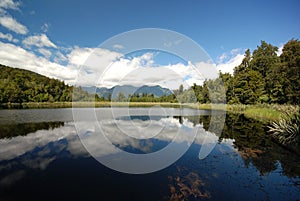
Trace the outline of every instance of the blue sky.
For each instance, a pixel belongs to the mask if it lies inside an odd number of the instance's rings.
[[[24,1],[20,8],[22,12],[14,11],[14,16],[21,22],[26,25],[31,32],[40,32],[41,26],[45,23],[50,25],[48,33],[49,38],[63,45],[90,47],[96,46],[105,40],[117,34],[134,29],[143,28],[164,28],[179,32],[188,36],[200,44],[211,56],[214,60],[225,51],[229,51],[236,48],[255,48],[260,42],[261,39],[276,45],[287,42],[290,38],[299,38],[300,30],[300,1],[278,1],[274,0],[268,1],[242,1],[238,0],[222,1],[160,1],[117,1],[113,0],[107,1],[92,0],[82,1],[72,1],[46,0],[41,1],[35,0],[32,1]]]
[[[65,76],[59,76],[44,69],[33,67],[39,63],[51,62],[50,69],[55,70],[55,65],[66,66],[70,63],[71,54],[75,50],[94,48],[109,38],[117,34],[134,29],[147,28],[160,28],[173,30],[189,37],[203,47],[217,65],[221,68],[230,68],[240,62],[245,49],[249,48],[253,51],[262,39],[279,47],[292,38],[299,39],[300,29],[300,2],[296,0],[244,1],[236,0],[220,1],[212,0],[198,1],[194,0],[190,1],[139,1],[135,0],[123,1],[110,0],[104,1],[95,0],[75,1],[47,0],[16,1],[10,0],[0,0],[0,38],[2,49],[0,56],[0,63],[22,67],[22,63],[12,61],[13,57],[6,54],[17,54],[8,51],[19,48],[17,52],[28,59],[38,58],[38,62],[25,65],[27,69],[34,70],[40,73],[67,80]]]

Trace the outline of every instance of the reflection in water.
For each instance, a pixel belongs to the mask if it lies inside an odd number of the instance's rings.
[[[60,194],[65,194],[67,198],[78,198],[77,191],[91,196],[82,198],[87,200],[96,198],[110,200],[222,200],[226,199],[261,200],[297,200],[300,195],[300,157],[284,149],[271,141],[266,134],[266,126],[254,120],[248,119],[241,115],[228,114],[222,135],[218,137],[207,130],[210,126],[210,116],[180,115],[167,115],[147,116],[139,114],[129,116],[119,115],[115,119],[107,118],[101,121],[102,128],[109,133],[106,137],[120,149],[128,152],[142,154],[155,152],[165,147],[172,141],[180,129],[180,134],[176,139],[178,144],[184,140],[180,135],[188,135],[191,131],[197,133],[194,143],[185,155],[173,165],[161,171],[152,174],[135,176],[118,173],[110,170],[98,163],[87,153],[78,136],[72,121],[46,121],[38,122],[37,116],[33,122],[16,122],[8,121],[0,125],[0,200],[21,199],[24,193],[37,200],[41,198],[34,194],[37,190],[53,195],[46,198],[51,200],[60,198]],[[114,154],[118,150],[100,146],[98,142],[93,139],[94,132],[91,121],[82,122],[86,127],[87,132],[83,132],[85,142],[95,147],[95,152],[104,155]],[[208,157],[202,160],[198,160],[198,154],[205,138],[219,143]],[[141,128],[148,128],[149,133],[142,131],[129,136],[116,126],[116,120],[118,125],[130,131],[132,123]],[[149,131],[159,131],[158,127],[164,127],[164,131],[155,135]],[[65,110],[61,110],[65,114]]]
[[[154,118],[150,117],[151,123],[149,123],[150,120],[146,121],[142,115],[142,121],[136,121],[138,116],[131,116],[127,118],[118,118],[115,122],[114,120],[102,121],[101,126],[106,136],[113,144],[122,149],[128,152],[139,154],[142,153],[151,153],[159,150],[163,148],[173,141],[179,144],[185,142],[186,138],[184,137],[191,134],[189,133],[195,133],[195,132],[199,134],[197,141],[200,145],[205,137],[209,134],[204,135],[200,135],[200,133],[205,132],[200,124],[194,126],[189,120],[181,116],[180,121],[177,121],[177,118],[167,117],[160,117],[154,116]],[[90,135],[90,138],[85,138],[82,140],[92,141],[96,140]],[[134,121],[135,127],[132,126],[132,122],[127,120],[132,118]],[[211,137],[216,140],[217,138],[210,132]],[[122,128],[126,128],[125,132],[118,128]],[[100,153],[96,155],[102,155]],[[85,123],[88,125],[88,122]],[[140,128],[142,129],[135,129]]]
[[[39,130],[47,130],[57,128],[63,126],[64,126],[64,122],[40,122],[38,123],[13,123],[1,125],[0,130],[0,138],[9,138],[19,136],[24,136],[28,134],[28,133],[32,133]]]
[[[228,114],[226,120],[226,124],[222,135],[220,141],[223,139],[234,139],[234,146],[238,151],[244,160],[245,166],[247,167],[251,164],[255,166],[259,171],[261,175],[267,174],[277,169],[278,167],[278,161],[281,165],[283,170],[283,174],[290,176],[300,176],[300,169],[299,156],[298,156],[283,148],[275,144],[266,133],[267,133],[267,127],[260,122],[252,119],[245,118],[244,115],[238,115]]]
[[[54,160],[55,157],[59,155],[60,151],[64,150],[68,150],[72,155],[81,155],[87,154],[85,150],[82,146],[76,133],[73,123],[64,123],[62,127],[54,128],[49,126],[50,130],[38,130],[32,133],[29,133],[25,136],[20,135],[9,139],[8,138],[0,139],[0,163],[16,159],[25,165],[34,168],[38,168],[45,169],[50,162]],[[38,126],[30,126],[35,128],[39,127],[40,123],[36,123]],[[56,125],[60,125],[60,123],[54,123]],[[1,165],[0,170],[4,167]],[[51,121],[50,125],[54,124],[52,122]]]

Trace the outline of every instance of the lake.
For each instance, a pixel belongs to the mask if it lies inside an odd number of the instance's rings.
[[[118,108],[76,109],[75,115],[71,108],[59,109],[0,110],[0,200],[122,200],[126,201],[159,200],[259,200],[300,200],[300,157],[276,144],[267,137],[267,125],[252,119],[247,119],[242,115],[226,114],[225,124],[221,133],[217,134],[213,132],[212,114],[208,111],[200,110],[172,108]],[[205,147],[207,151],[201,154]],[[144,160],[148,156],[150,160]]]

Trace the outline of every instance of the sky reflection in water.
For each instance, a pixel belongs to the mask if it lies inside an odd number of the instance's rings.
[[[130,117],[126,116],[119,116],[115,119],[125,128],[130,127],[131,119],[135,119],[133,123],[142,128],[149,126],[155,129],[164,125],[163,133],[153,136],[146,132],[142,132],[144,139],[138,139],[136,134],[131,136],[126,135],[116,128],[115,122],[108,118],[102,120],[103,129],[109,133],[108,139],[119,148],[101,147],[93,140],[93,131],[90,127],[91,121],[82,122],[90,132],[84,132],[86,143],[96,146],[95,151],[100,155],[111,155],[120,149],[132,153],[142,154],[155,152],[165,147],[173,140],[177,131],[181,129],[180,136],[196,130],[197,135],[193,144],[185,155],[173,165],[159,172],[136,176],[118,173],[104,167],[95,161],[86,150],[79,139],[73,121],[64,121],[69,119],[70,110],[60,110],[66,116],[53,119],[46,117],[47,121],[39,122],[10,121],[7,119],[5,123],[1,122],[0,157],[0,198],[21,198],[11,192],[21,192],[25,189],[29,198],[38,199],[34,192],[30,189],[35,187],[47,192],[53,183],[53,179],[58,182],[64,180],[74,188],[82,189],[82,193],[89,192],[92,197],[97,196],[89,190],[76,185],[67,175],[73,172],[78,176],[78,183],[84,182],[87,178],[92,184],[102,188],[101,192],[121,192],[117,195],[105,195],[108,199],[115,200],[122,198],[126,200],[132,200],[129,194],[133,192],[138,200],[166,200],[187,199],[191,200],[204,199],[214,200],[237,199],[251,200],[256,199],[287,200],[295,200],[300,197],[299,157],[279,147],[266,138],[262,137],[264,133],[264,126],[253,120],[249,120],[237,115],[227,115],[224,131],[220,137],[206,131],[209,124],[210,117],[206,115],[199,118],[192,116],[165,116],[156,115],[150,120],[139,114],[135,114]],[[205,136],[213,142],[218,141],[220,142],[209,156],[202,161],[197,157]],[[51,198],[64,194],[69,197],[71,190],[58,184],[65,192],[54,192]],[[151,196],[147,196],[145,191],[141,190],[142,187],[147,189]],[[127,186],[125,191],[118,189],[122,185]],[[185,139],[179,137],[177,143],[181,143]],[[61,177],[53,176],[52,170]],[[44,179],[43,185],[35,186]],[[26,181],[28,186],[21,185]],[[19,132],[15,127],[22,128]],[[0,120],[4,115],[0,113]],[[69,170],[71,163],[73,170]],[[87,173],[88,168],[92,173]],[[5,115],[10,112],[5,111]]]

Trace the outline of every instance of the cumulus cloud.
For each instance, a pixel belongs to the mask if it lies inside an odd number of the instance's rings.
[[[72,65],[79,69],[78,78],[76,84],[77,85],[93,86],[96,84],[97,80],[99,80],[102,74],[108,67],[109,66],[120,57],[123,56],[122,54],[112,51],[106,49],[98,48],[83,48],[75,47],[67,56],[69,63],[69,65]]]
[[[47,58],[49,58],[51,55],[52,54],[51,51],[44,48],[39,48],[38,51]]]
[[[154,61],[152,53],[146,53],[138,57],[134,57],[130,59],[124,58],[120,59],[109,66],[100,79],[98,84],[101,86],[111,87],[115,85],[124,85],[128,84],[136,86],[149,85],[159,85],[173,89],[177,89],[181,83],[186,87],[193,85],[194,83],[198,84],[202,84],[204,78],[202,74],[197,70],[195,66],[189,63],[187,65],[180,63],[169,65],[154,66]],[[203,68],[205,63],[201,64],[201,68]]]
[[[57,48],[57,46],[52,42],[50,40],[47,36],[48,35],[42,34],[38,35],[30,36],[26,38],[21,42],[27,47],[33,46],[40,47],[48,47]]]
[[[217,70],[222,72],[223,73],[228,73],[233,74],[234,70],[235,67],[241,64],[242,61],[244,57],[243,50],[239,48],[229,51],[231,52],[229,53],[224,53],[219,57],[217,66]]]
[[[70,64],[71,64],[79,66],[85,66],[85,68],[93,69],[97,69],[100,67],[107,66],[117,58],[121,56],[122,56],[122,54],[105,49],[99,48],[85,48],[75,47],[67,56]]]
[[[66,62],[68,60],[66,56],[59,51],[58,51],[55,53],[54,62],[59,63]]]
[[[242,60],[243,60],[244,56],[243,54],[237,54],[236,56],[232,58],[228,61],[224,63],[221,63],[217,65],[217,69],[221,71],[223,73],[228,73],[233,74],[234,70],[235,67],[241,64]]]
[[[1,25],[6,28],[16,33],[21,34],[27,34],[28,32],[28,31],[27,27],[16,21],[14,18],[7,14],[3,15],[3,13],[0,17],[0,25]]]
[[[0,3],[0,8],[7,9],[19,10],[18,9],[18,8],[20,4],[19,2],[15,2],[11,0],[1,0]]]
[[[15,10],[19,10],[19,6],[20,4],[19,2],[15,2],[11,0],[0,0],[0,25],[16,33],[21,34],[27,34],[28,32],[28,31],[27,27],[20,23],[10,15],[8,13],[6,10],[10,9]]]
[[[210,62],[199,62],[194,65],[198,68],[197,69],[198,74],[200,73],[204,79],[214,79],[218,77],[218,72],[217,72],[215,64]]]
[[[50,61],[49,58],[52,54],[52,52],[42,47],[38,48],[37,51],[45,57],[38,57],[35,53],[13,44],[0,42],[0,58],[1,64],[8,65],[6,66],[16,67],[28,70],[53,78],[55,78],[66,81],[66,83],[70,84],[74,84],[78,73],[81,68],[81,73],[89,72],[85,76],[81,76],[82,79],[75,83],[79,85],[88,86],[95,83],[93,82],[98,79],[99,73],[103,72],[105,68],[111,64],[116,58],[122,55],[119,53],[110,51],[105,49],[97,48],[83,48],[75,47],[69,54],[65,55],[58,51],[53,53],[54,61]],[[67,63],[65,65],[59,64],[63,62]]]
[[[14,38],[13,37],[11,34],[3,34],[1,31],[0,34],[0,38],[5,39],[11,42],[17,43],[19,40]]]
[[[210,63],[202,62],[193,65],[191,62],[184,64],[179,62],[174,64],[164,65],[155,64],[156,54],[150,52],[146,52],[141,55],[128,58],[118,52],[100,48],[87,48],[75,47],[64,54],[60,51],[66,52],[59,48],[49,51],[48,47],[56,47],[48,38],[47,36],[43,34],[39,36],[31,36],[23,40],[23,44],[27,46],[35,45],[39,53],[44,56],[39,56],[29,50],[22,48],[10,43],[0,43],[0,59],[4,65],[21,68],[33,71],[49,77],[60,79],[65,81],[69,84],[74,84],[84,86],[100,86],[111,87],[117,85],[123,85],[128,84],[137,86],[148,85],[160,85],[172,89],[178,89],[179,85],[183,84],[185,88],[191,86],[195,83],[202,84],[205,79],[211,78],[212,71],[216,71],[216,66]]]
[[[56,63],[52,62],[45,58],[36,56],[35,54],[13,44],[0,42],[0,59],[2,64],[13,67],[16,67],[29,70],[52,78],[56,78],[61,80],[65,80],[66,82],[71,84],[73,83],[77,73],[76,69],[71,66],[66,67]]]

